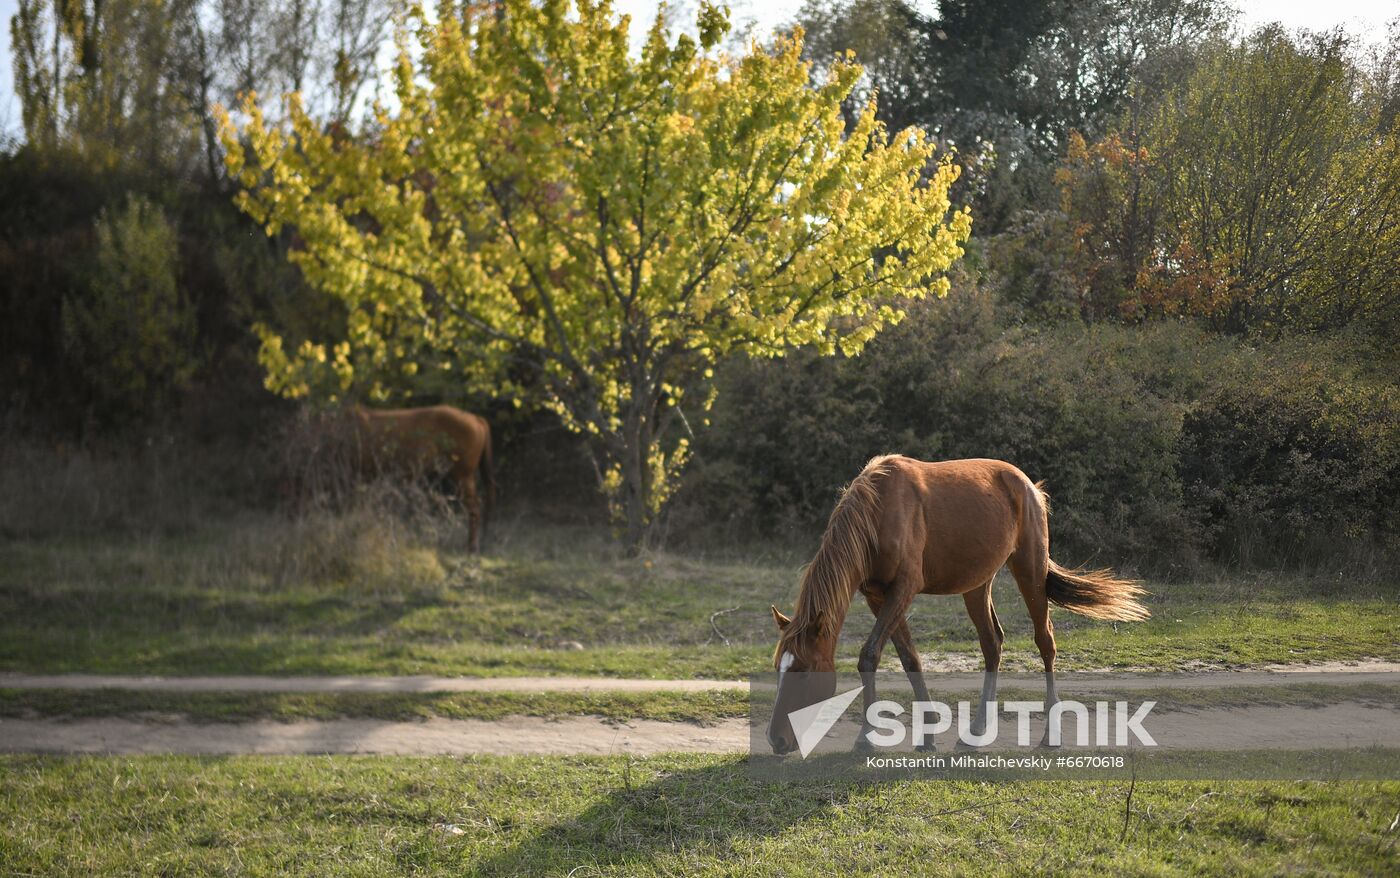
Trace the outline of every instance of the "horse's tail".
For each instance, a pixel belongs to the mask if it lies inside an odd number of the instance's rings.
[[[485,501],[483,511],[483,522],[489,519],[496,503],[496,485],[494,468],[492,435],[490,425],[482,419],[485,432],[485,439],[479,466],[485,490]]]
[[[878,540],[880,497],[877,480],[891,472],[890,455],[873,458],[855,479],[847,486],[830,517],[819,548],[811,563],[804,569],[794,622],[810,624],[821,618],[824,625],[840,625],[854,592],[868,579]],[[789,630],[800,630],[801,624],[793,624]]]
[[[1044,565],[1046,595],[1051,602],[1075,613],[1096,619],[1118,621],[1140,621],[1149,617],[1150,613],[1136,598],[1147,593],[1139,581],[1117,578],[1110,569],[1092,570],[1066,569],[1049,558],[1049,500],[1042,483],[1032,484],[1021,475],[1030,499],[1026,509],[1029,516],[1028,531],[1022,538],[1031,540],[1021,548],[1027,559],[1034,558],[1034,568]]]
[[[1120,621],[1140,621],[1148,618],[1151,614],[1136,598],[1147,593],[1139,581],[1117,578],[1109,569],[1089,570],[1072,570],[1064,568],[1052,560],[1049,564],[1046,580],[1046,592],[1050,601],[1075,613],[1096,619]]]

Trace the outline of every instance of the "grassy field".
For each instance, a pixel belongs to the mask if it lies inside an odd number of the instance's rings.
[[[609,693],[561,692],[517,693],[296,693],[212,692],[180,693],[107,689],[101,690],[14,689],[0,688],[0,717],[77,719],[114,716],[138,717],[159,720],[176,718],[200,722],[236,722],[257,719],[285,721],[355,718],[408,721],[431,718],[497,720],[515,716],[555,717],[589,715],[616,721],[649,720],[710,723],[720,719],[746,717],[750,704],[745,691]]]
[[[1115,874],[1380,875],[1400,870],[1395,821],[1400,804],[1400,783],[1138,783],[1127,808],[1128,784],[900,782],[873,785],[836,782],[771,786],[750,781],[739,758],[679,756],[646,759],[446,758],[0,758],[0,860],[12,875],[163,874],[331,875],[694,875],[981,874],[1111,873]]]
[[[829,875],[855,872],[1020,874],[1074,869],[1126,874],[1379,874],[1396,872],[1400,783],[1138,783],[1127,811],[1128,785],[1114,782],[809,784],[768,786],[749,780],[741,757],[673,756],[652,758],[116,757],[0,757],[0,863],[5,874],[496,875]],[[658,678],[739,677],[768,666],[774,634],[767,604],[791,606],[804,552],[774,550],[623,558],[596,530],[498,528],[483,559],[375,520],[248,519],[175,535],[52,536],[0,543],[0,669],[40,672],[503,675],[578,674]],[[1061,667],[1175,669],[1400,656],[1397,584],[1262,573],[1150,582],[1152,622],[1114,626],[1056,613]],[[743,693],[559,693],[327,694],[0,690],[0,716],[186,718],[198,720],[556,716],[576,714],[705,722],[746,714]],[[912,622],[928,660],[973,669],[981,660],[960,600],[929,598],[917,603]],[[1013,583],[996,584],[1010,669],[1039,665]],[[867,611],[857,604],[842,641],[848,661],[868,628]]]
[[[770,550],[750,554],[621,556],[595,531],[500,529],[481,560],[366,523],[318,527],[260,519],[178,536],[53,537],[0,544],[0,670],[147,673],[342,673],[466,675],[577,674],[656,678],[739,677],[768,666],[774,637],[767,605],[792,606],[803,556]],[[1154,619],[1138,626],[1097,623],[1061,611],[1056,614],[1061,669],[1116,668],[1170,669],[1400,656],[1400,613],[1396,613],[1397,584],[1253,573],[1149,582]],[[971,625],[956,598],[920,598],[911,619],[926,659],[971,668],[980,661]],[[1015,585],[1003,574],[995,590],[1008,638],[1004,668],[1035,669],[1038,661]],[[870,624],[866,608],[857,602],[843,636],[843,654],[852,656]]]

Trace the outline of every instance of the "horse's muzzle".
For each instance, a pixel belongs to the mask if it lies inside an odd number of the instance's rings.
[[[785,736],[775,736],[770,728],[767,735],[768,741],[774,754],[779,756],[784,755],[793,751],[797,748],[795,741],[791,741]]]

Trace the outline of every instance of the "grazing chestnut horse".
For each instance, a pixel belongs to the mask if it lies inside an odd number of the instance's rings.
[[[483,519],[482,504],[477,494],[476,473],[480,470],[485,489],[487,512],[494,505],[495,493],[490,426],[482,417],[443,404],[425,408],[374,410],[356,405],[349,412],[353,430],[358,464],[363,471],[374,473],[392,469],[416,473],[435,472],[444,473],[451,479],[469,518],[471,550],[478,551]]]
[[[786,753],[798,745],[787,714],[832,694],[835,680],[814,698],[812,686],[785,698],[783,672],[833,672],[837,639],[852,598],[859,590],[877,620],[859,656],[866,710],[875,701],[873,676],[887,640],[892,639],[918,700],[929,701],[921,666],[905,616],[916,594],[961,595],[978,634],[985,663],[982,708],[973,723],[972,734],[982,735],[987,711],[993,702],[1004,634],[992,604],[992,581],[999,568],[1008,563],[1028,610],[1045,671],[1047,711],[1057,700],[1054,682],[1055,640],[1049,610],[1050,602],[1094,619],[1132,621],[1146,619],[1150,613],[1135,599],[1144,593],[1138,582],[1115,578],[1110,571],[1067,570],[1049,559],[1046,494],[1016,467],[1003,461],[979,459],[930,463],[893,455],[875,457],[849,485],[832,513],[816,556],[804,572],[795,611],[791,620],[772,607],[780,634],[773,662],[779,673],[777,702],[768,734],[775,753]],[[868,747],[869,724],[864,722],[856,746]]]

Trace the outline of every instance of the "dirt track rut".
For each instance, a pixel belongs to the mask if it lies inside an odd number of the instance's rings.
[[[362,719],[205,723],[176,718],[109,717],[71,720],[46,718],[0,718],[0,752],[143,754],[383,754],[406,755],[523,754],[649,754],[661,752],[743,752],[749,747],[747,721],[731,718],[711,724],[641,720],[620,723],[586,715],[561,718],[515,717],[499,720],[453,720],[438,718],[408,722]],[[478,679],[417,677],[150,677],[87,675],[36,675],[0,673],[0,688],[130,689],[176,692],[244,691],[271,692],[583,692],[713,691],[743,689],[747,683],[705,680],[634,680],[556,677]],[[1209,720],[1241,742],[1261,747],[1311,748],[1336,746],[1350,736],[1350,744],[1400,745],[1400,706],[1358,702],[1336,704],[1323,711],[1301,705],[1255,705],[1211,710]],[[1341,685],[1372,683],[1400,685],[1400,664],[1367,661],[1356,665],[1177,674],[1113,675],[1115,688],[1219,689],[1228,687],[1285,685],[1299,681],[1298,670],[1310,671],[1306,682]],[[1072,694],[1078,682],[1092,682],[1104,675],[1066,675],[1060,687],[1062,696]],[[975,685],[977,674],[945,674],[938,677],[943,684]],[[1354,740],[1357,730],[1365,730],[1366,741]]]

